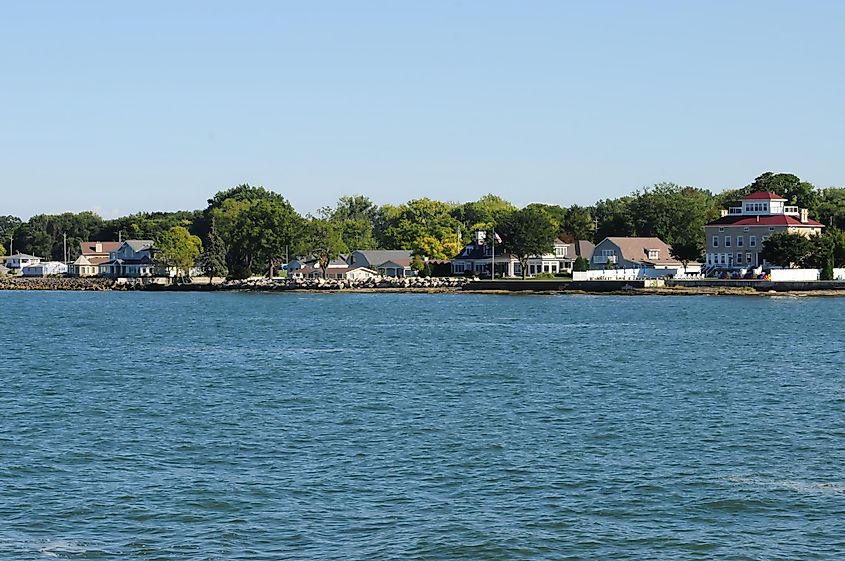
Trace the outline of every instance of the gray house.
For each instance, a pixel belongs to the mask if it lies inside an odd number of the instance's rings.
[[[657,237],[608,237],[595,246],[590,263],[590,270],[615,269],[683,269],[683,264],[672,256],[670,246]],[[688,270],[700,269],[700,263],[688,263]]]
[[[393,277],[403,277],[416,276],[416,272],[410,267],[412,259],[411,252],[407,250],[358,250],[353,252],[349,257],[348,263],[350,267],[365,267],[379,272],[383,275]]]

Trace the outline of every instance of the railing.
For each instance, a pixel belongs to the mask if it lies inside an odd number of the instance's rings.
[[[593,256],[593,262],[597,264],[616,263],[616,257],[611,255],[612,256]]]

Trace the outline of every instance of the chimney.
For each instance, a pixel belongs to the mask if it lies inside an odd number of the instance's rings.
[[[95,246],[95,252],[97,253],[101,253],[102,251],[102,244],[99,242],[97,242]]]
[[[808,209],[804,208],[800,209],[800,222],[803,223],[807,223],[808,221]]]
[[[756,215],[756,222],[759,223],[760,221],[760,216],[758,215]]]
[[[728,210],[726,209],[720,209],[720,217],[724,217],[728,215]]]

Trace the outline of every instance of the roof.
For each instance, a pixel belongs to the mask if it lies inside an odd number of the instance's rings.
[[[627,261],[648,263],[657,265],[682,264],[671,256],[671,247],[659,238],[655,237],[609,237],[605,239],[618,247],[622,253],[622,257]],[[657,260],[648,258],[648,250],[659,250],[659,257]]]
[[[397,262],[390,260],[384,262],[377,265],[376,267],[377,269],[388,268],[404,268],[410,266],[405,264]]]
[[[93,263],[83,254],[78,257],[73,263],[73,265],[92,265]]]
[[[476,243],[472,243],[464,247],[464,248],[459,254],[453,257],[453,260],[491,260],[492,256],[487,252],[485,250],[485,245]],[[501,245],[496,245],[496,259],[507,257]]]
[[[575,251],[575,256],[581,256],[587,259],[591,259],[595,246],[592,242],[585,240],[578,240],[573,243]]]
[[[14,254],[13,255],[4,257],[4,259],[15,259],[13,258],[22,259],[42,259],[39,257],[35,256],[18,252]]]
[[[408,250],[357,250],[352,254],[360,254],[367,262],[371,266],[391,261],[404,266],[409,266],[411,262],[411,252]]]
[[[97,241],[85,241],[79,243],[82,255],[87,255],[101,253],[109,253],[117,250],[122,246],[122,242],[106,241],[101,242]],[[97,252],[96,248],[97,243],[101,245],[101,251]]]
[[[787,199],[775,193],[764,191],[758,191],[746,196],[740,198],[740,200],[771,200],[786,201]]]
[[[145,256],[138,259],[116,259],[103,262],[99,263],[101,265],[127,265],[148,264],[152,264],[153,262],[149,257]]]
[[[154,245],[154,240],[126,240],[124,243],[130,246],[133,251],[137,252],[149,249]]]
[[[726,225],[737,226],[768,226],[811,227],[815,228],[824,227],[824,225],[814,220],[808,219],[807,222],[801,222],[798,218],[788,215],[749,216],[745,215],[727,215],[705,225],[708,226],[722,226]]]

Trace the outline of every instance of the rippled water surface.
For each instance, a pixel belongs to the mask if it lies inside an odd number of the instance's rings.
[[[0,293],[3,354],[0,391],[0,557],[4,559],[350,559],[354,560],[559,559],[842,559],[845,553],[845,381],[842,324],[845,299],[332,294]]]

